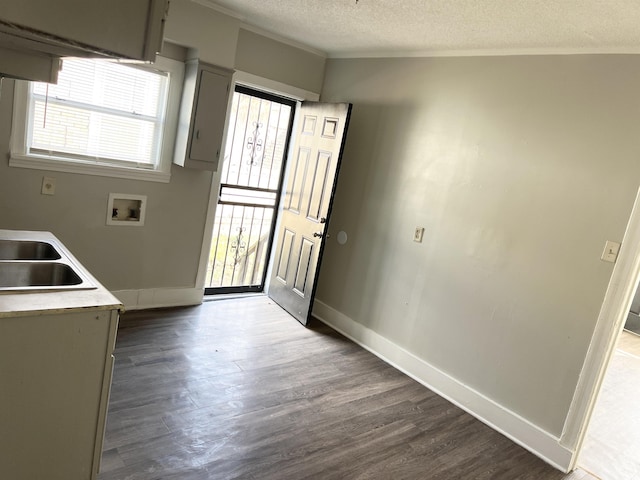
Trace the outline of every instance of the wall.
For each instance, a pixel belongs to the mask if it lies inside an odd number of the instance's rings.
[[[193,286],[203,232],[205,210],[212,173],[186,170],[173,166],[171,182],[167,184],[8,167],[9,136],[13,98],[12,81],[5,81],[0,100],[0,149],[4,157],[0,165],[0,224],[2,228],[51,231],[63,241],[66,245],[105,286],[112,290]],[[144,227],[106,226],[108,196],[110,192],[148,195],[146,222]],[[43,175],[56,178],[56,191],[54,196],[40,195]]]
[[[410,59],[329,59],[321,100],[353,102],[354,107],[330,231],[346,230],[350,241],[342,247],[333,239],[327,244],[316,298],[336,323],[361,334],[361,343],[381,338],[503,410],[556,440],[560,437],[613,267],[599,260],[606,239],[621,241],[640,180],[640,136],[636,135],[640,120],[640,57],[616,56],[497,57]],[[412,242],[414,227],[425,226],[424,243]]]
[[[0,208],[0,229],[48,230],[58,236],[98,279],[110,290],[122,292],[121,298],[130,306],[154,306],[201,301],[201,289],[195,288],[203,241],[210,193],[218,188],[216,177],[213,173],[172,166],[171,182],[167,184],[9,167],[8,162],[13,95],[13,81],[4,79],[0,100]],[[235,67],[240,21],[188,0],[172,0],[164,38],[188,49],[204,61],[229,68]],[[145,227],[106,226],[107,198],[111,192],[148,195]],[[54,196],[42,196],[40,192],[43,175],[56,178],[56,192]],[[285,52],[290,52],[292,47],[269,40],[271,49],[277,53],[279,47]],[[302,82],[321,83],[322,70]],[[281,53],[279,62],[292,72],[294,64],[288,64]],[[287,76],[275,78],[280,82],[287,82]],[[268,72],[252,72],[256,75],[272,75]],[[183,296],[182,289],[192,291]]]
[[[235,67],[241,71],[248,72],[306,90],[314,92],[320,92],[323,80],[326,57],[315,53],[297,48],[293,46],[283,44],[272,39],[248,30],[241,28],[239,32]]]
[[[219,13],[189,0],[171,0],[169,14],[164,33],[165,39],[177,44],[193,49],[194,56],[205,62],[228,68],[234,68],[237,41],[240,24],[239,20]]]

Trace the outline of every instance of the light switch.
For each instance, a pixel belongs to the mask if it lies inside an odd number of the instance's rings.
[[[615,263],[620,247],[620,243],[615,242],[611,241],[606,241],[604,250],[601,257],[601,260],[612,263]]]
[[[47,176],[43,177],[43,178],[41,190],[41,194],[46,195],[55,195],[56,179],[52,177],[45,177]]]
[[[424,231],[425,229],[422,227],[416,227],[414,234],[414,239],[413,237],[414,242],[421,243],[422,243]]]

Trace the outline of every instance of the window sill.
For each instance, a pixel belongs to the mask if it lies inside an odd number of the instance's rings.
[[[11,154],[9,161],[9,166],[14,167],[63,172],[89,175],[110,177],[166,183],[169,183],[171,174],[168,172],[164,172],[139,168],[131,168],[120,166],[95,164],[91,164],[69,160],[58,159],[42,156],[30,156]]]

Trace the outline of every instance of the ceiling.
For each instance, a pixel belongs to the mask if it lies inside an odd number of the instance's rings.
[[[238,18],[244,23],[322,52],[331,57],[461,55],[567,53],[640,53],[640,0],[633,0],[193,0]]]

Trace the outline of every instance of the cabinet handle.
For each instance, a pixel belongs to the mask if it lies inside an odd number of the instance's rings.
[[[196,140],[199,140],[200,131],[199,130],[200,129],[196,130]]]

